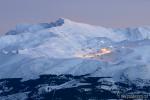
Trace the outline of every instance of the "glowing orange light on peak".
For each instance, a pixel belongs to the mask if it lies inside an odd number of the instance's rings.
[[[104,54],[109,53],[111,53],[111,50],[107,48],[102,48],[102,50],[101,48],[99,52]]]
[[[77,57],[84,58],[92,58],[99,57],[103,55],[108,54],[112,52],[110,49],[106,48],[103,48],[99,50],[99,51],[91,53],[85,54],[78,54],[74,55]]]

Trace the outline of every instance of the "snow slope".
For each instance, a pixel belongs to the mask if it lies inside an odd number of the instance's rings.
[[[65,74],[80,75],[89,74],[92,76],[107,77],[111,77],[117,81],[124,81],[128,80],[137,83],[138,79],[149,82],[150,78],[149,76],[150,70],[150,39],[149,41],[150,35],[150,28],[148,27],[129,28],[123,29],[113,29],[96,26],[80,23],[74,22],[70,20],[61,18],[54,22],[50,23],[32,24],[27,24],[17,25],[16,29],[7,32],[5,36],[0,37],[0,78],[20,78],[29,79],[36,78],[42,74]],[[81,58],[75,55],[90,54],[88,53],[96,52],[103,48],[109,48],[113,51],[111,53],[100,56],[93,58]]]

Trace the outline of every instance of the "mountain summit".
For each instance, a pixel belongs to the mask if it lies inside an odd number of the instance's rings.
[[[49,23],[29,24],[21,24],[16,26],[16,28],[8,32],[7,32],[5,36],[0,37],[0,78],[22,78],[25,80],[36,78],[40,75],[45,74],[54,74],[58,75],[63,74],[80,75],[84,75],[88,74],[92,77],[98,76],[99,77],[111,77],[115,81],[130,81],[139,85],[142,79],[145,83],[145,84],[149,82],[150,78],[149,76],[150,70],[150,60],[149,62],[150,57],[149,53],[150,49],[150,39],[149,41],[150,33],[150,28],[148,27],[131,28],[121,29],[113,29],[79,23],[66,19],[59,18],[57,21]]]

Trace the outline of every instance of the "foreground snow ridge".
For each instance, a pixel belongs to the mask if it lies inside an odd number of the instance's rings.
[[[55,22],[50,23],[30,24],[21,24],[16,26],[16,29],[7,32],[5,36],[0,37],[0,79],[5,78],[22,78],[25,80],[36,78],[40,75],[45,74],[54,74],[58,75],[62,74],[83,75],[88,74],[92,77],[111,77],[115,81],[119,81],[132,82],[141,85],[150,83],[150,49],[150,27],[127,28],[123,29],[115,29],[107,28],[80,23],[75,22],[67,19],[60,18]]]

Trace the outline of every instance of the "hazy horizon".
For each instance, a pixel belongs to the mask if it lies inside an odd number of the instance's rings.
[[[12,29],[15,28],[16,24],[27,23],[38,23],[49,22],[57,20],[59,18],[66,18],[74,21],[91,24],[93,25],[97,25],[105,27],[110,27],[114,28],[114,27],[118,28],[129,27],[134,27],[141,26],[150,25],[150,20],[149,22],[150,14],[150,1],[148,0],[60,0],[30,0],[1,0],[0,3],[0,13],[1,11],[0,18],[0,35],[3,34]]]

